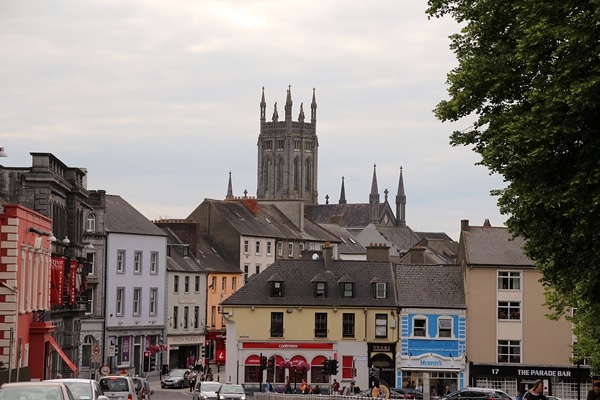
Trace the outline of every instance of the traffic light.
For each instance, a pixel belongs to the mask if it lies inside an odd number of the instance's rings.
[[[326,359],[326,360],[323,361],[323,371],[324,375],[331,375],[331,360]]]
[[[212,359],[212,341],[208,340],[206,342],[205,340],[204,354],[204,358],[210,359],[211,357]]]
[[[206,358],[206,348],[203,344],[201,352],[202,356],[202,358]]]
[[[269,358],[267,362],[267,369],[270,370],[275,371],[275,356],[273,356]]]
[[[262,355],[262,353],[261,352],[260,361],[260,367],[261,371],[266,370],[267,368],[267,357]]]
[[[149,372],[150,368],[149,369],[150,363],[150,353],[149,351],[145,351],[144,354],[143,371],[145,372]]]
[[[338,373],[338,361],[337,359],[328,360],[330,361],[330,367],[331,375],[337,375]]]

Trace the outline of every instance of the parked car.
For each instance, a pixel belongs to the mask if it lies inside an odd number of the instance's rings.
[[[48,380],[48,382],[63,382],[70,390],[76,400],[109,400],[105,394],[97,381],[89,379],[69,378],[63,378],[57,379]]]
[[[132,377],[116,375],[102,376],[99,381],[99,385],[109,400],[137,400],[137,395],[135,387],[136,387],[135,382]]]
[[[415,389],[409,388],[394,388],[390,391],[396,393],[399,397],[397,398],[407,399],[411,399],[422,400],[423,398],[423,393]]]
[[[221,384],[220,382],[210,381],[201,381],[196,384],[195,389],[193,393],[193,400],[216,400],[217,396],[216,391],[220,388]]]
[[[49,380],[48,381],[38,382],[22,382],[4,383],[0,389],[0,400],[36,399],[45,400],[76,400],[71,392],[65,383]]]
[[[483,388],[471,387],[456,391],[444,396],[442,399],[445,400],[471,399],[476,400],[513,400],[510,396],[501,390],[489,388]]]
[[[238,384],[225,383],[220,386],[216,393],[218,400],[246,400],[246,395],[244,387],[242,385]]]
[[[161,388],[180,388],[189,387],[188,375],[192,372],[188,369],[172,369],[165,375],[163,377],[161,381]]]

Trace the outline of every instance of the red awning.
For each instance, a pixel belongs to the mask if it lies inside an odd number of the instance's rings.
[[[252,365],[256,366],[260,365],[260,356],[258,355],[251,355],[247,357],[245,361],[245,365]]]
[[[75,364],[73,363],[54,339],[54,338],[50,336],[49,338],[49,342],[50,344],[55,350],[62,359],[74,373],[77,373],[77,368]]]
[[[302,356],[301,355],[297,355],[291,358],[292,363],[295,363],[302,362],[306,364],[307,363],[306,359]]]
[[[324,361],[327,359],[325,356],[320,355],[315,357],[312,360],[311,365],[316,366],[322,366]]]

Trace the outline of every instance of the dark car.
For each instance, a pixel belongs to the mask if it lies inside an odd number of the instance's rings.
[[[510,396],[501,390],[489,388],[465,388],[461,390],[456,391],[444,396],[441,400],[457,400],[462,399],[485,400],[513,400]]]
[[[423,398],[423,393],[415,389],[409,388],[395,388],[390,390],[398,396],[398,397],[395,398],[409,399],[422,400]]]
[[[220,386],[216,393],[217,395],[217,400],[246,400],[246,393],[244,388],[242,385],[238,384],[225,383]]]
[[[161,381],[161,388],[180,388],[189,387],[188,375],[192,372],[188,369],[172,369],[165,375],[163,377]]]
[[[0,400],[34,399],[47,400],[75,400],[71,392],[64,382],[49,381],[39,382],[24,382],[4,383],[0,389]]]

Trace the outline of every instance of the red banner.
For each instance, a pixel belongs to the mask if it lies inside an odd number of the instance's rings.
[[[51,275],[50,298],[50,303],[53,305],[62,305],[63,303],[64,280],[64,276],[65,260],[63,257],[51,257]]]
[[[76,260],[71,260],[70,265],[68,293],[69,295],[69,304],[76,304],[77,301],[76,298],[78,290],[77,280],[78,272],[78,264]]]

